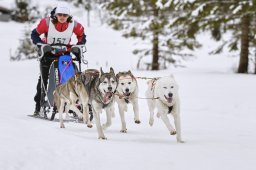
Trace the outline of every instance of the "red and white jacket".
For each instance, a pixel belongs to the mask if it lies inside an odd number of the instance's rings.
[[[49,28],[49,22],[51,22],[51,21],[50,17],[46,17],[48,18],[43,18],[35,29],[33,30],[31,34],[31,38],[34,44],[41,43],[47,43],[47,39]],[[78,41],[77,44],[85,44],[86,42],[86,36],[84,33],[84,28],[79,22],[75,21],[73,21],[74,23],[73,32],[76,36]],[[56,31],[60,32],[64,32],[68,27],[70,23],[66,23],[68,22],[62,24],[62,23],[57,22],[54,26],[56,30]],[[40,34],[41,35],[44,34],[44,37],[42,38],[40,38]],[[69,41],[70,42],[71,38]]]

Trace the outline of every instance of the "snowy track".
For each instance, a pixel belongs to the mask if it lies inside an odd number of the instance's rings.
[[[9,48],[14,48],[18,43],[19,36],[22,32],[23,26],[12,22],[8,23],[0,23],[2,29],[13,33],[8,36],[2,32],[0,43],[2,59],[0,63],[0,72],[1,76],[0,87],[1,92],[0,105],[0,169],[7,170],[43,170],[47,169],[64,170],[139,170],[143,169],[152,170],[158,169],[165,170],[255,170],[256,166],[256,138],[255,89],[256,79],[255,75],[238,75],[227,72],[227,62],[222,62],[223,55],[215,60],[208,56],[209,60],[201,59],[190,64],[189,68],[183,68],[154,72],[147,72],[133,71],[134,75],[153,77],[163,76],[173,73],[180,87],[182,135],[185,142],[184,144],[177,143],[174,136],[170,136],[166,128],[160,119],[155,118],[154,126],[150,127],[148,123],[149,114],[145,100],[139,100],[140,115],[142,124],[134,124],[132,110],[129,106],[126,118],[128,133],[124,134],[119,132],[121,127],[119,116],[116,106],[116,116],[113,120],[113,125],[104,133],[109,140],[98,140],[95,123],[91,129],[80,123],[65,123],[66,129],[59,129],[59,122],[55,122],[33,119],[26,115],[34,111],[33,97],[35,93],[36,82],[38,77],[38,61],[9,62]],[[101,65],[105,69],[104,61],[108,60],[110,65],[117,71],[124,71],[134,64],[131,60],[132,42],[122,39],[118,33],[104,27],[92,26],[88,30],[88,50],[87,57],[91,64],[89,68],[97,68]],[[143,98],[146,87],[146,80],[138,80],[140,91],[139,96]],[[105,122],[105,116],[103,112],[101,122]],[[98,66],[97,60],[103,61]]]

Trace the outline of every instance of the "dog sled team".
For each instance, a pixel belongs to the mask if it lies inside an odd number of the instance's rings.
[[[84,122],[90,128],[94,127],[92,121],[95,121],[99,139],[106,139],[104,132],[112,123],[112,117],[114,114],[114,103],[117,103],[122,126],[120,132],[127,133],[127,128],[125,118],[125,113],[129,104],[133,105],[134,119],[135,124],[140,124],[139,106],[138,97],[138,86],[136,78],[130,71],[120,72],[116,74],[111,67],[109,72],[104,72],[101,68],[100,71],[92,69],[81,71],[81,61],[84,61],[83,56],[86,40],[83,26],[78,22],[73,20],[69,8],[66,4],[61,3],[51,12],[51,16],[42,19],[36,28],[32,31],[31,38],[34,44],[36,44],[39,48],[40,74],[37,86],[37,92],[35,98],[36,106],[34,116],[40,116],[40,112],[45,118],[52,107],[52,113],[51,120],[53,120],[57,112],[59,114],[60,128],[65,128],[63,114],[67,116],[72,113]],[[155,78],[147,82],[148,86],[146,93],[146,97],[150,114],[149,123],[152,127],[154,123],[155,108],[157,111],[156,116],[162,119],[168,130],[171,135],[176,135],[177,142],[183,142],[181,138],[180,113],[180,105],[178,93],[178,87],[172,75],[167,77]],[[71,36],[74,32],[78,41],[76,45],[70,45]],[[102,124],[100,116],[104,109],[106,113],[106,122]],[[172,126],[168,117],[169,114],[173,116],[175,126]],[[42,34],[46,35],[44,39],[39,38]]]
[[[83,121],[90,128],[93,126],[89,114],[89,106],[91,107],[98,134],[98,139],[106,139],[104,132],[112,123],[112,116],[114,113],[114,103],[117,103],[122,126],[120,132],[125,133],[127,132],[125,117],[125,112],[127,112],[127,105],[130,104],[133,106],[134,116],[134,122],[140,125],[138,94],[138,86],[136,78],[131,72],[131,71],[115,73],[112,67],[109,72],[103,72],[102,68],[100,71],[90,69],[77,73],[65,83],[57,86],[54,92],[54,103],[57,108],[59,114],[60,128],[64,128],[63,113],[67,115],[69,110],[73,110]],[[150,126],[153,126],[154,120],[154,110],[157,109],[156,117],[160,117],[171,135],[176,135],[177,142],[183,142],[181,138],[180,115],[180,107],[177,84],[172,76],[165,77],[157,78],[148,81],[148,88],[146,91],[146,98],[150,114],[149,122]],[[100,116],[104,109],[106,113],[106,123],[102,124]],[[175,127],[172,126],[168,118],[168,114],[172,115],[174,119]],[[82,104],[82,108],[81,110],[76,107],[78,102]]]

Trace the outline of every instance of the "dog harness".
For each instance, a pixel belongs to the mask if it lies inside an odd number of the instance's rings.
[[[151,91],[153,91],[153,98],[155,98],[154,96],[155,90],[156,81],[160,78],[154,78],[152,82]],[[173,106],[169,106],[168,109],[168,114],[170,114],[173,108]],[[160,100],[159,97],[156,97],[162,102],[164,102]],[[152,100],[153,100],[153,99],[152,98]]]

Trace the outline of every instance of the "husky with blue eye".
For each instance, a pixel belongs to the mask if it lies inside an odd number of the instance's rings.
[[[181,136],[180,114],[180,102],[178,92],[178,86],[173,76],[171,75],[172,76],[157,78],[149,81],[148,84],[148,88],[146,92],[146,95],[150,116],[149,122],[150,126],[153,126],[154,120],[154,109],[156,108],[158,112],[157,111],[157,116],[160,117],[168,129],[171,136],[172,135],[176,135],[177,142],[183,143]],[[170,114],[174,117],[175,128],[172,126],[169,120],[168,115]]]
[[[140,122],[139,115],[138,98],[138,87],[136,79],[129,69],[129,71],[127,72],[119,72],[116,76],[118,80],[118,86],[116,92],[117,96],[115,97],[115,101],[117,102],[122,125],[121,130],[120,132],[125,133],[127,132],[125,117],[124,112],[127,112],[127,108],[128,104],[131,104],[133,107],[134,115],[134,119],[135,123],[139,124]]]

